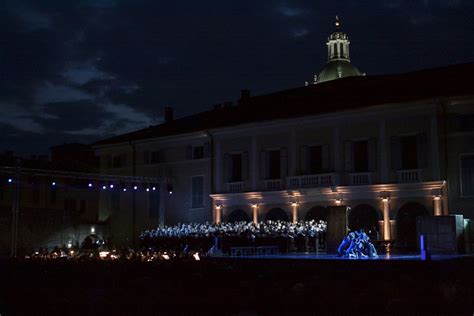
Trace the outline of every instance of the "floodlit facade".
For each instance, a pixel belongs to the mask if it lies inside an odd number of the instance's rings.
[[[102,192],[98,218],[107,224],[108,233],[116,241],[130,241],[137,232],[163,224],[190,222],[281,219],[287,220],[324,219],[329,205],[346,205],[350,207],[349,228],[365,228],[375,238],[381,240],[397,240],[400,245],[414,244],[416,236],[416,216],[423,215],[463,214],[467,219],[474,216],[474,89],[469,82],[474,65],[461,65],[397,75],[364,76],[350,64],[347,36],[338,29],[328,40],[329,63],[316,77],[314,85],[253,97],[245,90],[237,104],[220,106],[208,111],[176,120],[169,114],[163,124],[98,142],[94,146],[101,161],[101,173],[135,176],[148,176],[162,179],[158,190],[152,194],[144,189],[125,193]],[[337,67],[342,68],[345,75],[338,75]]]

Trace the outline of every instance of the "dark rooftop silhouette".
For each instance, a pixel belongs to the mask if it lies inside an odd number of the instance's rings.
[[[92,145],[102,145],[195,132],[216,128],[233,126],[250,123],[325,114],[335,112],[365,108],[377,105],[397,103],[454,96],[474,95],[474,86],[471,82],[472,73],[474,73],[474,63],[468,63],[401,74],[355,77],[349,77],[314,85],[276,92],[270,94],[251,97],[237,105],[230,107],[222,107],[192,115],[140,130],[96,142]]]

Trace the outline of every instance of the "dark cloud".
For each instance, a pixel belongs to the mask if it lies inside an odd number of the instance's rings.
[[[177,117],[210,108],[214,103],[238,99],[240,89],[251,89],[253,95],[302,85],[323,67],[326,60],[325,40],[333,29],[334,16],[338,14],[351,40],[351,52],[354,65],[368,74],[400,72],[455,63],[472,61],[474,23],[472,17],[474,2],[459,0],[385,0],[378,2],[346,0],[336,2],[298,1],[209,1],[97,0],[63,1],[56,0],[34,1],[5,0],[0,5],[0,106],[5,113],[0,120],[1,128],[0,149],[12,148],[21,152],[36,152],[43,144],[43,152],[48,146],[70,140],[89,141],[158,123],[164,106],[175,106]]]

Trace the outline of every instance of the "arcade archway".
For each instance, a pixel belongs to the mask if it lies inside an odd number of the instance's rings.
[[[305,221],[309,221],[313,220],[318,221],[320,220],[327,221],[328,214],[328,210],[326,207],[320,206],[314,206],[306,213],[305,217]]]
[[[397,225],[397,242],[400,246],[409,248],[416,251],[417,239],[417,227],[416,218],[419,216],[424,216],[430,214],[425,206],[417,202],[408,202],[401,206],[398,212],[396,217]]]
[[[363,229],[371,238],[375,238],[378,230],[378,223],[379,217],[376,209],[371,206],[367,204],[360,204],[350,210],[348,216],[348,226],[351,231]]]
[[[286,213],[283,209],[279,208],[273,208],[266,214],[265,219],[267,221],[272,220],[270,221],[275,221],[279,220],[280,221],[289,221],[289,219]]]
[[[250,222],[250,218],[248,214],[244,211],[240,209],[238,209],[231,212],[228,219],[228,222],[232,223],[239,222]]]

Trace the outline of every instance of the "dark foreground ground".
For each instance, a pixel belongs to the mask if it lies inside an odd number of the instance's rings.
[[[430,314],[474,315],[474,259],[472,257],[429,261],[392,260],[388,261],[309,260],[273,259],[209,259],[198,262],[190,261],[149,263],[113,262],[98,262],[82,263],[70,262],[0,261],[0,315],[40,314],[44,315],[67,314],[94,315],[165,315],[170,314],[193,315],[204,314],[227,315],[270,315],[289,314],[293,315],[310,314],[315,315],[328,314],[351,315],[358,314],[387,315]]]

